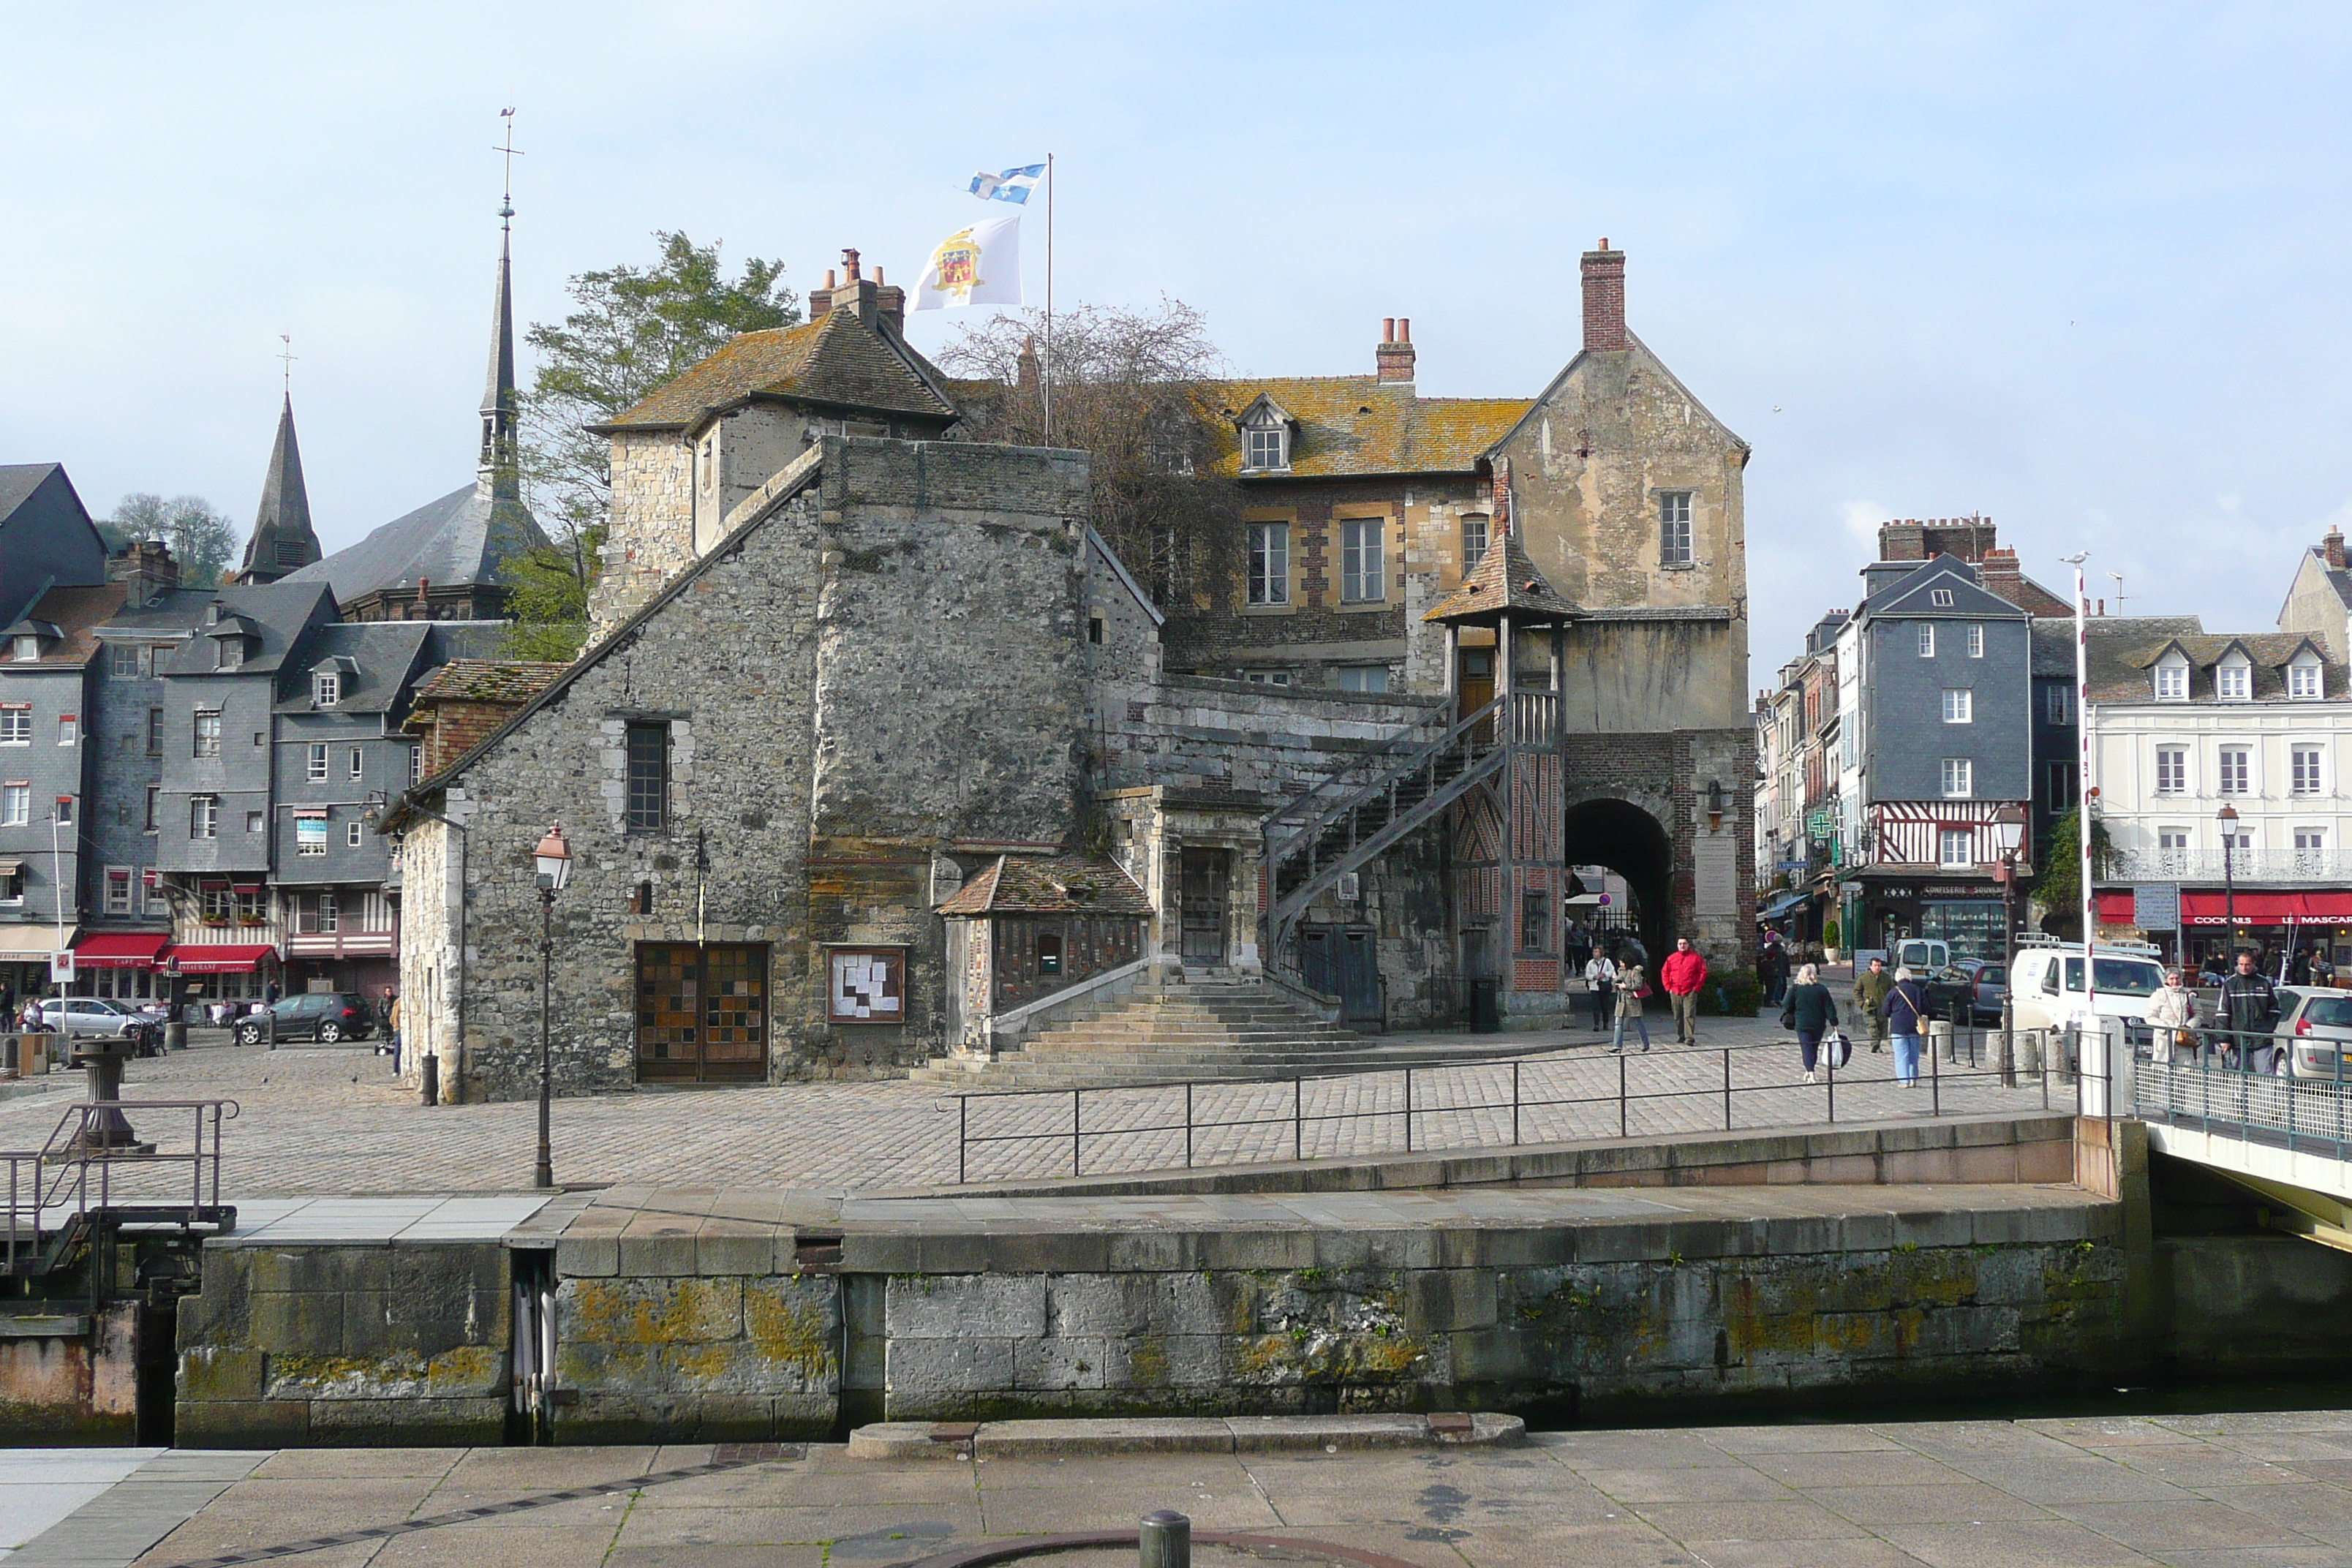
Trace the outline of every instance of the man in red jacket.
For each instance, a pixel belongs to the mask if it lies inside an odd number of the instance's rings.
[[[1695,1020],[1697,996],[1707,973],[1704,957],[1695,950],[1688,939],[1677,939],[1676,951],[1665,959],[1660,968],[1660,982],[1671,999],[1679,1045],[1696,1044]]]

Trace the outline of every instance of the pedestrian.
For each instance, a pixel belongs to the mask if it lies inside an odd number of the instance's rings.
[[[2179,1060],[2195,1060],[2197,1047],[2198,1002],[2194,994],[2185,986],[2181,970],[2170,967],[2165,972],[2163,987],[2152,997],[2147,1016],[2151,1027],[2151,1060],[2167,1064]]]
[[[402,1043],[400,1030],[401,1005],[398,994],[388,990],[387,1013],[387,1038],[395,1076],[400,1075]]]
[[[1629,1018],[1639,1031],[1643,1052],[1647,1053],[1651,1047],[1643,1009],[1650,990],[1643,969],[1638,963],[1628,962],[1618,965],[1615,985],[1614,1033],[1611,1048],[1612,1055],[1624,1050],[1626,1031]]]
[[[265,984],[262,1005],[265,1009],[273,1008],[281,994],[277,979],[273,978]]]
[[[1888,1030],[1885,1011],[1886,999],[1895,981],[1885,971],[1884,959],[1872,957],[1865,973],[1856,976],[1852,997],[1856,1020],[1866,1020],[1871,1032],[1871,1051],[1874,1054],[1885,1048]]]
[[[1790,964],[1786,952],[1776,936],[1767,941],[1758,961],[1759,977],[1763,988],[1767,1005],[1777,1005],[1783,999],[1789,981]]]
[[[1922,1040],[1930,1006],[1926,990],[1907,966],[1896,968],[1885,1003],[1884,1023],[1892,1039],[1895,1081],[1903,1088],[1916,1087],[1918,1079]]]
[[[1781,1026],[1795,1031],[1800,1047],[1806,1082],[1815,1082],[1817,1060],[1822,1036],[1839,1021],[1830,989],[1820,983],[1817,965],[1809,963],[1797,967],[1794,984],[1787,989],[1780,1016]]]
[[[2268,1071],[2272,1031],[2280,1011],[2274,984],[2257,970],[2255,957],[2251,952],[2239,952],[2235,970],[2223,983],[2216,1009],[2216,1025],[2228,1033],[2231,1066],[2251,1072]]]
[[[1660,967],[1659,979],[1670,997],[1676,1030],[1676,1044],[1687,1046],[1696,1044],[1695,1025],[1697,998],[1708,973],[1704,957],[1695,950],[1688,938],[1677,939],[1675,952],[1668,956]]]
[[[1595,1033],[1607,1032],[1613,1011],[1613,994],[1617,975],[1616,967],[1605,952],[1596,951],[1585,964],[1584,971],[1592,1016],[1592,1027]]]
[[[2298,985],[2309,985],[2312,976],[2312,953],[2310,949],[2303,948],[2295,951],[2290,963],[2288,972],[2288,983]]]

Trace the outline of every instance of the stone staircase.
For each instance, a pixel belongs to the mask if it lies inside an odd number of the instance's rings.
[[[915,1081],[969,1089],[1068,1088],[1165,1080],[1265,1078],[1345,1070],[1358,1064],[1375,1041],[1325,1019],[1287,994],[1252,977],[1195,974],[1135,992],[1097,1012],[1049,1026],[991,1062],[940,1057],[908,1074]]]

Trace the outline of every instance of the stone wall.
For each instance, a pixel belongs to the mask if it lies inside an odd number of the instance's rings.
[[[1265,686],[1233,679],[1171,674],[1155,686],[1107,682],[1095,698],[1103,716],[1097,782],[1108,789],[1157,784],[1177,791],[1219,790],[1273,798],[1303,793],[1400,733],[1431,720],[1442,708],[1440,700],[1395,695],[1367,695]]]
[[[692,451],[675,431],[643,430],[616,433],[611,440],[609,530],[601,550],[602,572],[589,599],[590,641],[599,639],[615,628],[695,559],[692,523]]]

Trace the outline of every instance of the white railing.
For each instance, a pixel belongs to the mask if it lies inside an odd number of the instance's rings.
[[[2352,859],[2333,850],[2291,849],[2233,849],[2227,852],[2227,877],[2242,882],[2257,883],[2338,881],[2352,874]],[[2118,852],[2111,862],[2107,880],[2189,880],[2220,882],[2225,879],[2224,852],[2220,849],[2131,849]]]

